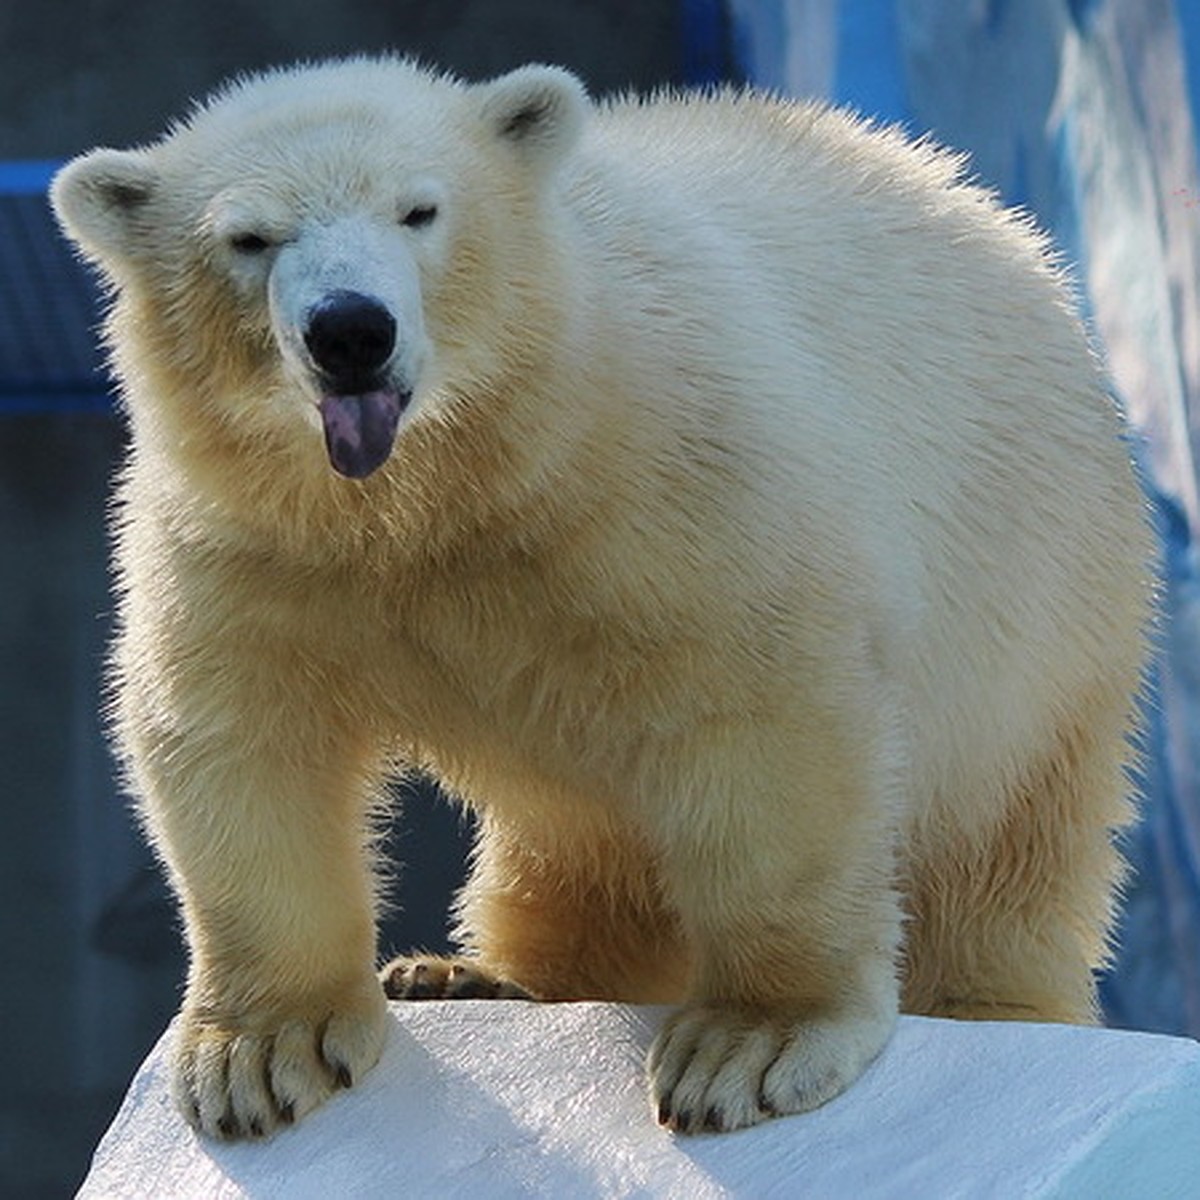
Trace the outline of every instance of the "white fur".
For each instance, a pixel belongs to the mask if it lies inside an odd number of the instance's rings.
[[[381,301],[399,322],[397,348],[385,369],[406,392],[419,389],[429,349],[423,321],[419,271],[415,254],[401,230],[355,216],[319,223],[308,223],[294,229],[271,253],[255,256],[260,272],[254,284],[265,288],[275,341],[298,392],[313,388],[314,368],[303,340],[304,317],[323,297],[338,290],[354,291]]]
[[[382,1001],[371,985],[372,909],[366,827],[373,794],[395,758],[431,770],[482,814],[480,842],[459,918],[477,966],[544,996],[684,1001],[651,1058],[660,1116],[680,1130],[733,1127],[820,1103],[850,1083],[885,1041],[897,1011],[1089,1020],[1119,866],[1109,834],[1128,818],[1122,769],[1147,616],[1149,539],[1117,420],[1044,240],[961,178],[958,160],[828,110],[733,94],[592,106],[569,74],[536,67],[472,88],[395,61],[360,61],[282,72],[234,85],[145,152],[98,151],[67,167],[53,189],[60,219],[121,289],[108,329],[134,425],[117,552],[123,588],[116,727],[150,829],[180,891],[193,955],[178,1058],[181,1102],[203,1130],[264,1133],[371,1065],[381,1037]],[[416,391],[391,459],[362,483],[334,477],[313,424],[314,386],[299,330],[314,300],[340,286],[377,296],[400,331],[389,372]],[[402,223],[415,204],[436,205],[437,219],[418,230]],[[250,232],[271,245],[248,262],[231,240]]]

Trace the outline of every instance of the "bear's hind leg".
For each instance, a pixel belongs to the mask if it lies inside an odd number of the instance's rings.
[[[566,835],[556,830],[554,845],[540,844],[527,830],[517,831],[492,815],[484,814],[471,876],[459,899],[457,934],[467,953],[449,957],[415,954],[393,959],[380,971],[385,993],[392,999],[536,998],[546,1000],[608,999],[639,1003],[661,1003],[679,1000],[685,988],[686,962],[676,919],[667,912],[657,891],[657,870],[648,853],[635,839],[602,820]]]
[[[386,997],[391,1000],[453,999],[533,999],[532,994],[519,985],[496,974],[472,957],[431,955],[417,952],[392,958],[380,971],[380,978]]]
[[[1124,869],[1112,833],[1131,819],[1123,766],[1128,753],[1122,734],[1115,729],[1105,738],[1103,721],[1092,720],[1060,738],[1054,754],[1009,792],[1005,817],[983,846],[936,847],[914,873],[907,938],[907,968],[902,1005],[905,1011],[966,1019],[1009,1019],[1093,1024],[1098,1018],[1095,973],[1106,961],[1115,898]]]

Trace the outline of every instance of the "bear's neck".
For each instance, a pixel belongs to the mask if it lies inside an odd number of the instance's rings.
[[[542,422],[540,435],[531,413],[563,403],[561,397],[539,395],[529,380],[513,377],[436,397],[437,419],[417,419],[402,429],[390,459],[364,481],[342,478],[329,465],[318,429],[300,440],[271,429],[244,430],[206,397],[167,381],[152,394],[128,394],[133,436],[130,471],[168,496],[179,534],[192,539],[233,543],[312,564],[342,561],[366,568],[376,563],[390,571],[406,561],[453,557],[468,553],[505,553],[516,532],[528,551],[557,538],[587,501],[581,493],[588,479],[577,463],[589,424],[575,411],[571,421]],[[183,396],[176,404],[163,403],[162,396]]]

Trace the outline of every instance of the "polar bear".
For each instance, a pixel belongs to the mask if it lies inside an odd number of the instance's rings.
[[[131,786],[181,903],[191,958],[173,1065],[178,1102],[198,1129],[222,1137],[266,1136],[370,1069],[386,1036],[386,997],[375,968],[373,815],[390,772],[421,767],[478,814],[478,845],[458,907],[461,959],[400,959],[381,976],[391,996],[501,995],[678,1003],[649,1055],[651,1096],[661,1122],[678,1132],[731,1129],[820,1105],[846,1088],[884,1047],[898,1013],[1089,1022],[1120,868],[1111,835],[1130,818],[1124,770],[1143,658],[1152,548],[1120,425],[1045,239],[963,177],[960,159],[827,108],[732,92],[594,104],[571,73],[539,65],[471,86],[395,57],[282,69],[230,85],[145,149],[93,151],[64,167],[52,189],[61,224],[112,285],[107,335],[133,432],[115,526],[121,624],[114,654],[114,727]]]

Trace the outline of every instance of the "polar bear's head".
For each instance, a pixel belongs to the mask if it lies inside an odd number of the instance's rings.
[[[538,274],[545,269],[548,181],[579,135],[588,100],[576,78],[556,68],[528,66],[489,83],[467,86],[399,60],[358,60],[276,72],[232,84],[147,149],[96,150],[66,165],[54,182],[51,201],[67,233],[104,272],[117,296],[108,336],[132,403],[170,404],[182,395],[186,421],[209,412],[229,428],[260,439],[321,428],[331,464],[342,475],[364,478],[388,460],[399,425],[452,403],[455,395],[487,388],[520,351],[511,340],[537,320]]]

